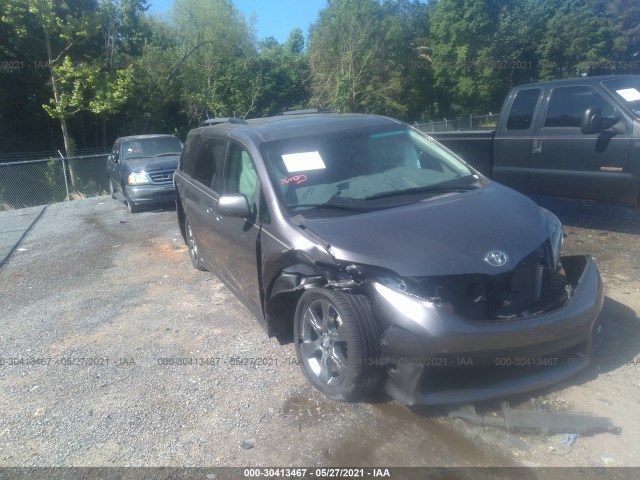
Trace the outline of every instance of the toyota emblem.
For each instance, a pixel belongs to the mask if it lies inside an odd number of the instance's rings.
[[[507,263],[509,259],[508,255],[504,252],[499,250],[493,250],[488,252],[484,258],[484,261],[490,265],[495,267],[499,267],[503,266]]]

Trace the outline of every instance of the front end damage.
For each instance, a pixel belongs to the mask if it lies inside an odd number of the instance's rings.
[[[328,262],[330,255],[314,262],[308,253],[288,252],[288,265],[273,281],[268,295],[272,334],[288,330],[286,321],[279,325],[273,320],[290,317],[298,297],[307,288],[329,288],[368,296],[381,333],[379,358],[367,360],[384,369],[387,375],[386,390],[395,399],[406,405],[419,404],[430,405],[464,403],[497,398],[541,388],[571,376],[590,364],[593,326],[603,302],[603,288],[598,270],[593,259],[587,256],[564,256],[555,270],[549,260],[548,249],[543,245],[522,260],[510,271],[491,276],[473,274],[415,278],[400,278],[388,270],[340,261]],[[324,252],[332,252],[329,245]]]
[[[382,211],[374,221],[363,215],[328,221],[297,221],[298,233],[304,233],[290,250],[266,249],[262,269],[265,288],[265,310],[271,335],[290,331],[297,301],[307,288],[323,288],[367,296],[379,333],[379,357],[363,360],[386,371],[386,392],[403,404],[452,404],[486,400],[530,391],[552,384],[575,374],[590,365],[593,328],[603,303],[603,285],[594,259],[588,256],[560,256],[563,240],[562,225],[553,214],[515,196],[512,202],[523,202],[515,212],[510,211],[490,230],[444,219],[464,213],[464,218],[477,218],[482,211],[496,211],[493,196],[475,197],[473,202],[451,202],[432,209],[430,203],[415,205],[415,212],[408,209]],[[491,265],[485,252],[503,253],[507,259],[501,266]],[[376,225],[388,225],[383,236]],[[466,229],[477,233],[471,239]]]
[[[458,286],[449,287],[446,297],[419,298],[378,282],[373,283],[370,299],[376,316],[385,326],[381,339],[381,362],[388,374],[386,388],[389,394],[402,403],[431,405],[463,403],[485,400],[517,394],[547,386],[573,375],[590,364],[593,326],[603,302],[603,287],[595,262],[589,256],[571,256],[561,258],[562,269],[557,272],[545,272],[539,297],[532,297],[533,303],[521,302],[527,289],[520,286],[522,272],[517,268],[508,274],[512,282],[499,278],[482,279],[480,287],[465,277]],[[511,307],[514,303],[519,305],[519,312]],[[497,289],[492,293],[487,284]]]

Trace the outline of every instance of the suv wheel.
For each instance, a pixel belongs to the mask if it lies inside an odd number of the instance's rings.
[[[305,375],[313,386],[334,400],[345,401],[354,401],[371,395],[378,389],[382,376],[382,370],[378,367],[379,351],[379,337],[378,330],[368,299],[364,296],[323,289],[309,289],[301,296],[297,306],[294,324],[294,336],[298,360]]]
[[[185,220],[185,227],[186,241],[188,249],[191,262],[194,268],[200,271],[206,271],[200,259],[199,250],[197,242],[194,234],[188,219],[187,217]]]

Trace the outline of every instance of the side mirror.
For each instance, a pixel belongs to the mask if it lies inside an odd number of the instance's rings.
[[[594,134],[601,133],[603,129],[602,122],[601,109],[597,108],[589,108],[585,110],[582,118],[580,127],[583,134]]]
[[[223,216],[246,218],[251,216],[251,211],[247,199],[243,194],[235,193],[231,194],[227,194],[220,197],[218,201],[217,208],[218,213]]]

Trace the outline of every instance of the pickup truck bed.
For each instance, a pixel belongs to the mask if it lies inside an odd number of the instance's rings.
[[[427,134],[457,154],[486,176],[491,177],[492,173],[493,140],[495,135],[495,130],[470,130],[464,131],[429,133]]]

